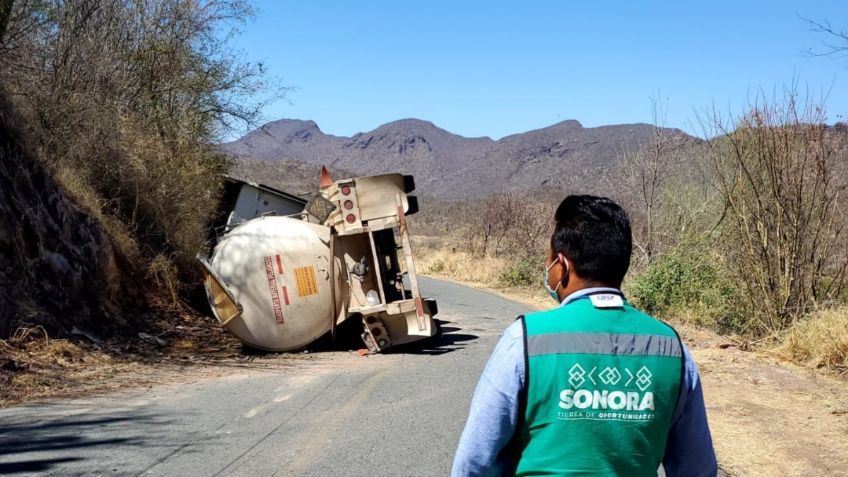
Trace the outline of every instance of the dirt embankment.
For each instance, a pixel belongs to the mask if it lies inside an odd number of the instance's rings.
[[[132,302],[133,293],[121,274],[118,257],[114,253],[107,235],[92,216],[74,204],[35,157],[36,152],[28,147],[16,127],[20,122],[0,91],[0,341],[0,402],[15,394],[19,385],[26,389],[32,386],[12,382],[16,376],[25,375],[38,366],[37,354],[27,344],[35,334],[69,336],[73,333],[87,333],[105,336],[125,323],[120,314],[121,307]],[[58,355],[66,354],[67,350],[52,349]]]
[[[112,245],[111,238],[92,214],[76,205],[37,158],[38,151],[28,147],[23,134],[15,128],[22,123],[6,102],[0,89],[0,406],[42,397],[64,396],[160,381],[167,375],[180,373],[193,364],[238,365],[254,357],[243,353],[241,345],[210,319],[144,294],[143,275],[133,272]]]
[[[75,326],[101,333],[122,323],[118,312],[134,293],[120,272],[120,259],[113,251],[110,240],[96,220],[89,214],[75,205],[35,158],[35,153],[28,148],[15,126],[20,123],[0,92],[0,339],[10,336],[18,326],[40,325],[52,331],[70,333]],[[103,321],[104,315],[112,318]]]

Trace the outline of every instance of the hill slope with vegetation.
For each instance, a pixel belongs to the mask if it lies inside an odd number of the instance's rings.
[[[125,286],[124,271],[107,235],[97,220],[90,214],[76,205],[34,158],[17,131],[11,125],[17,122],[8,103],[0,97],[0,232],[0,336],[9,336],[25,320],[25,324],[37,323],[54,331],[70,332],[73,327],[103,331],[103,327],[117,327],[122,321],[117,315],[123,304],[133,301],[133,290]],[[102,316],[112,316],[112,320],[102,320]]]
[[[38,382],[41,390],[62,389],[60,382],[101,352],[131,361],[162,358],[170,353],[218,343],[223,332],[187,305],[193,302],[204,306],[195,254],[205,246],[207,220],[216,207],[221,176],[229,166],[217,145],[234,124],[254,124],[265,98],[277,97],[281,91],[268,84],[261,66],[243,61],[227,42],[253,13],[249,4],[240,0],[129,2],[107,0],[43,1],[33,0],[0,0],[0,249],[0,402],[26,394],[28,383]],[[101,351],[87,351],[90,344]]]
[[[197,3],[172,0],[150,3],[85,0],[69,2],[42,2],[27,0],[3,0],[9,13],[0,44],[0,78],[9,106],[16,110],[16,128],[25,134],[42,167],[78,205],[99,221],[117,252],[133,272],[132,279],[153,291],[163,289],[174,297],[181,291],[180,280],[197,277],[193,257],[203,246],[207,219],[215,207],[221,174],[227,170],[227,162],[215,146],[232,122],[249,123],[257,117],[261,104],[255,99],[266,86],[260,67],[241,61],[222,39],[221,32],[234,31],[253,13],[246,2],[225,0]]]

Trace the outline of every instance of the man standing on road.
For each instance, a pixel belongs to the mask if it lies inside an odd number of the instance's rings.
[[[631,307],[619,289],[629,266],[632,247],[631,227],[624,211],[610,199],[588,196],[569,196],[559,205],[544,274],[545,287],[560,306],[552,310],[528,314],[507,328],[485,367],[474,394],[469,415],[453,465],[452,476],[539,475],[584,475],[655,476],[661,462],[668,476],[716,476],[717,468],[697,367],[673,328]]]

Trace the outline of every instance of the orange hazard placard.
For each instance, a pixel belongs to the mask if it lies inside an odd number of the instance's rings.
[[[316,275],[314,266],[306,266],[308,267],[295,268],[294,271],[296,282],[297,292],[299,297],[314,295],[318,294],[318,289]]]

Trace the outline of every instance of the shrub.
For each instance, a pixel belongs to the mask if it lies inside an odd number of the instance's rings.
[[[541,286],[543,265],[544,259],[536,256],[521,256],[513,261],[508,263],[507,268],[502,272],[498,278],[498,284],[509,287],[528,287],[536,285]]]
[[[660,256],[645,268],[641,273],[630,279],[627,288],[628,293],[637,305],[648,313],[664,319],[675,319],[694,322],[724,332],[744,332],[748,325],[744,318],[744,312],[737,305],[737,292],[726,278],[717,256],[702,245],[682,244]]]
[[[754,334],[763,335],[782,330],[822,303],[836,300],[847,287],[848,261],[844,252],[848,247],[848,217],[845,213],[846,170],[844,157],[845,135],[828,126],[824,107],[809,98],[799,98],[792,89],[772,101],[761,98],[752,104],[751,112],[736,121],[713,116],[706,134],[718,137],[710,142],[702,162],[706,167],[706,178],[720,195],[724,208],[720,226],[722,254],[734,264],[733,276],[753,317],[751,330]]]
[[[75,199],[101,221],[134,269],[162,278],[141,283],[165,286],[172,296],[180,278],[194,284],[198,269],[192,257],[204,244],[206,221],[214,209],[221,175],[228,167],[216,145],[236,125],[257,123],[266,91],[270,99],[277,96],[261,65],[245,62],[227,44],[253,10],[244,0],[125,2],[105,0],[49,1],[13,1],[5,36],[0,37],[0,82],[21,114],[24,130],[40,153],[38,157]]]
[[[440,259],[435,259],[429,266],[426,273],[440,273],[444,272],[445,268],[445,264],[444,260]]]

